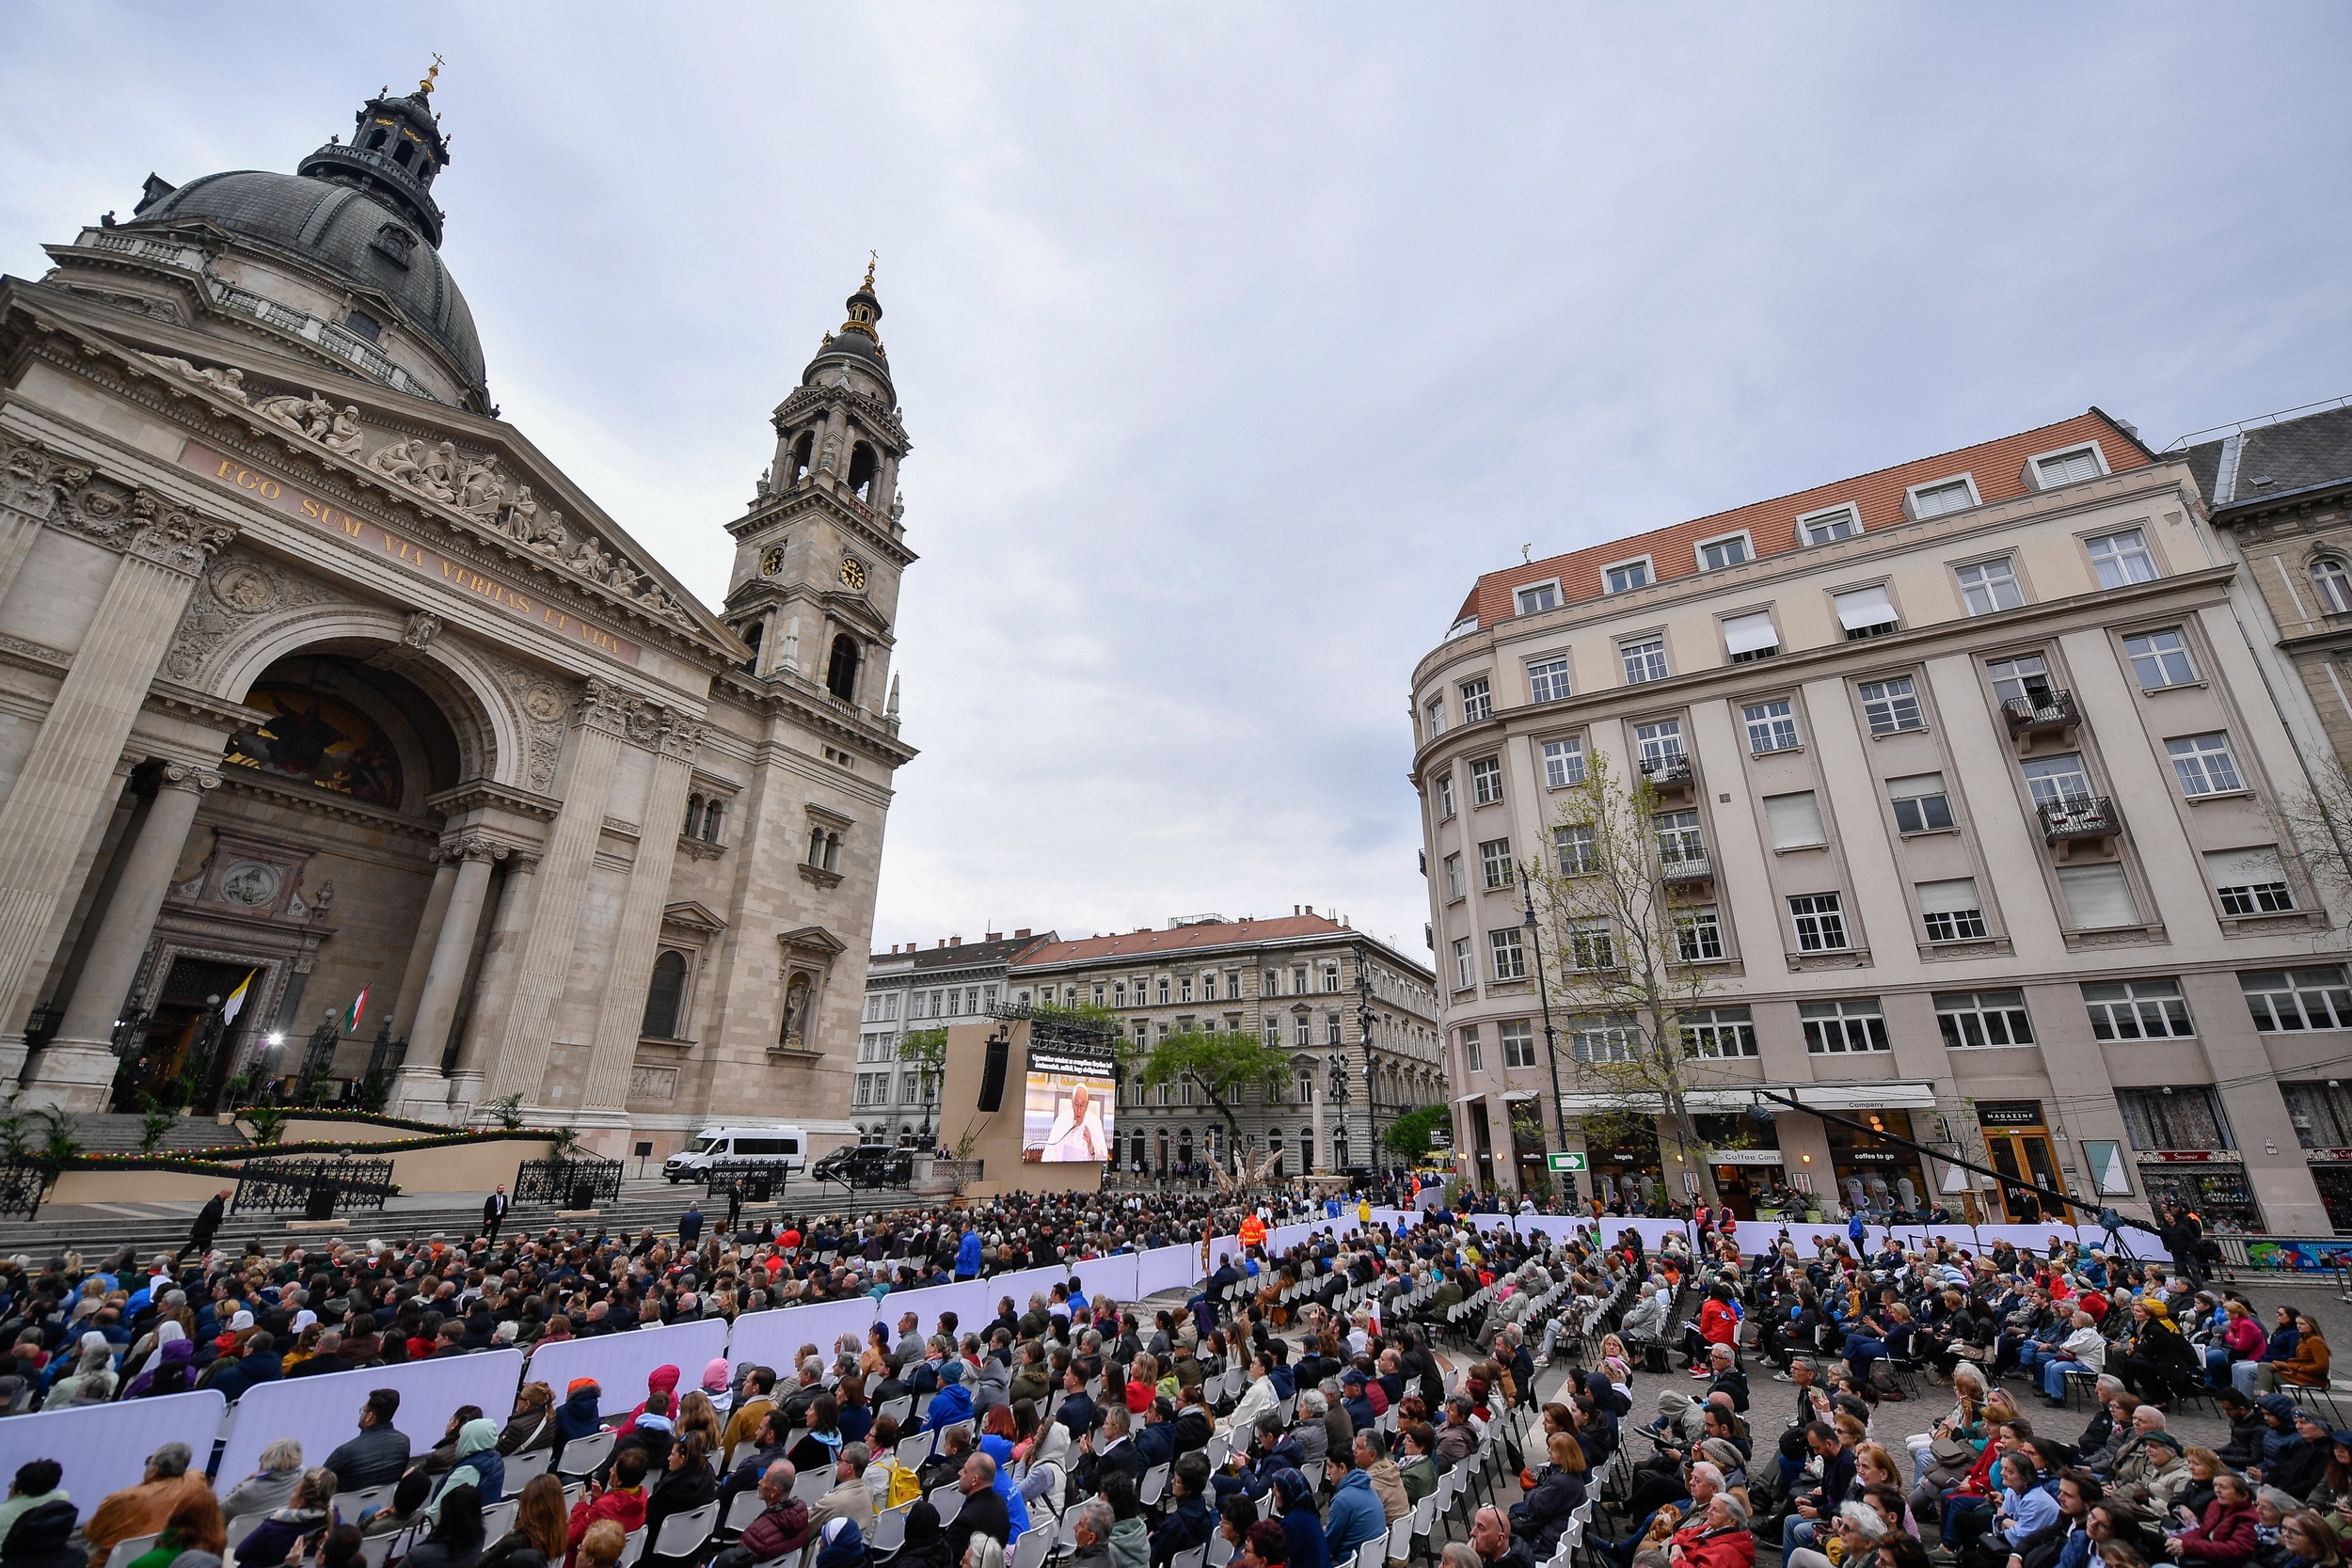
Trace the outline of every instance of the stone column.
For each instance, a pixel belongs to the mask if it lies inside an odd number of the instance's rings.
[[[485,838],[469,837],[441,849],[442,857],[457,862],[457,871],[408,1038],[407,1053],[391,1091],[390,1101],[401,1107],[397,1114],[421,1118],[443,1115],[449,1096],[439,1062],[470,958],[494,861],[506,855],[506,848]]]
[[[72,523],[123,552],[20,771],[0,807],[0,999],[20,994],[30,973],[51,957],[57,903],[73,896],[71,875],[97,813],[110,808],[118,789],[115,768],[205,560],[233,537],[235,530],[174,510],[159,498],[141,491],[99,509],[94,493],[78,497]],[[107,1088],[72,1079],[51,1081],[36,1072],[26,1085],[26,1105],[95,1110]],[[6,1039],[21,1039],[22,1021],[5,1020]],[[77,1058],[58,1056],[54,1071]]]
[[[649,731],[656,718],[650,705],[599,678],[587,681],[576,711],[577,740],[561,787],[564,803],[552,826],[536,877],[538,914],[529,924],[514,984],[514,997],[487,1058],[479,1063],[485,1076],[485,1091],[491,1099],[519,1093],[527,1105],[538,1103],[549,1044],[548,1017],[565,986],[618,755],[630,723],[641,719]]]
[[[89,948],[89,956],[72,993],[56,1037],[31,1066],[32,1081],[64,1102],[102,1109],[118,1066],[111,1044],[114,1027],[145,951],[203,794],[222,782],[217,772],[183,763],[167,764],[135,841],[122,846],[123,865]]]
[[[444,855],[439,860],[390,1015],[395,1038],[410,1036],[440,930],[444,924],[457,876],[457,861]]]
[[[0,452],[0,596],[6,595],[43,523],[56,513],[58,506],[90,479],[89,469],[49,452],[38,443],[21,444],[9,441]]]
[[[485,1083],[484,1060],[507,1010],[525,939],[525,923],[532,914],[536,855],[517,849],[509,858],[500,892],[492,932],[475,985],[475,1005],[447,1091],[453,1124],[463,1125],[469,1119],[472,1108],[482,1101]]]
[[[667,904],[678,837],[666,825],[679,819],[687,795],[694,755],[708,727],[664,709],[658,752],[644,808],[645,822],[614,937],[614,961],[607,973],[583,1100],[587,1110],[624,1111],[663,911]]]

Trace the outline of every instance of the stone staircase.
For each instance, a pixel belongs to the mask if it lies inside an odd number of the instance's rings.
[[[144,1117],[130,1114],[90,1113],[72,1118],[72,1136],[87,1153],[125,1153],[140,1151],[144,1132]],[[159,1153],[243,1146],[248,1142],[235,1125],[220,1126],[213,1115],[182,1116],[157,1148]]]

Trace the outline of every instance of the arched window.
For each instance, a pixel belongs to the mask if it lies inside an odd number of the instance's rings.
[[[687,974],[687,958],[681,951],[671,950],[660,953],[656,961],[648,992],[641,1033],[649,1038],[676,1038]]]
[[[2314,561],[2310,568],[2315,588],[2325,612],[2331,614],[2352,613],[2352,573],[2342,559],[2332,556],[2323,556]]]
[[[1335,1134],[1333,1140],[1332,1162],[1334,1170],[1345,1170],[1349,1164],[1349,1148],[1348,1140],[1344,1132]]]
[[[852,448],[848,477],[850,489],[861,499],[870,499],[871,483],[878,470],[878,463],[874,450],[870,445],[860,441]]]
[[[806,477],[810,468],[816,437],[813,430],[803,433],[794,448],[791,463],[791,477],[796,482]]]
[[[723,801],[713,800],[706,803],[700,835],[703,841],[713,843],[719,842],[723,815],[725,808]]]
[[[389,134],[389,128],[377,127],[372,134],[367,144],[371,150],[382,148]]]
[[[1313,1174],[1314,1145],[1312,1128],[1309,1126],[1300,1128],[1298,1139],[1300,1157],[1300,1171],[1302,1175]]]
[[[837,862],[840,846],[840,834],[836,832],[829,832],[826,835],[826,841],[822,864],[822,868],[829,872],[837,871]]]
[[[844,702],[855,702],[861,654],[856,641],[847,633],[836,636],[833,645],[826,682],[829,690]]]
[[[751,650],[751,656],[739,666],[745,673],[756,673],[765,626],[763,619],[745,623],[739,629],[739,634]]]
[[[698,833],[704,803],[702,797],[690,795],[682,832],[683,836],[693,839]]]

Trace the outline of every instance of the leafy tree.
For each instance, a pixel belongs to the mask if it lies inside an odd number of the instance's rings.
[[[1689,1103],[1689,1090],[1708,1069],[1690,1042],[1682,1017],[1715,987],[1704,959],[1711,955],[1692,913],[1713,896],[1693,878],[1695,847],[1661,830],[1657,817],[1674,807],[1644,774],[1620,782],[1605,754],[1595,753],[1585,781],[1562,793],[1553,824],[1553,858],[1520,869],[1543,935],[1541,958],[1554,1008],[1566,1012],[1565,1051],[1580,1086],[1608,1097],[1604,1118],[1635,1118],[1652,1128],[1661,1118],[1687,1171],[1695,1171],[1706,1202],[1718,1201],[1712,1175]]]
[[[81,1151],[75,1134],[78,1131],[78,1121],[58,1108],[48,1108],[34,1111],[31,1117],[40,1130],[41,1157],[58,1162],[72,1159]]]
[[[484,1102],[478,1109],[480,1113],[496,1121],[503,1131],[516,1131],[522,1127],[524,1118],[521,1110],[522,1094],[519,1091]]]
[[[1267,1046],[1256,1033],[1238,1031],[1205,1032],[1191,1030],[1168,1035],[1141,1053],[1136,1081],[1146,1087],[1187,1080],[1199,1085],[1213,1108],[1226,1120],[1232,1148],[1241,1147],[1241,1132],[1236,1111],[1250,1087],[1276,1087],[1287,1083],[1291,1070],[1288,1054]]]
[[[1451,1108],[1441,1105],[1422,1106],[1399,1116],[1383,1130],[1382,1140],[1390,1149],[1409,1161],[1424,1160],[1432,1150],[1431,1133],[1437,1127],[1451,1127]]]

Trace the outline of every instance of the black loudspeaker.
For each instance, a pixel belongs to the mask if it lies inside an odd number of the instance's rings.
[[[1009,1065],[1009,1041],[1008,1037],[994,1037],[987,1041],[983,1078],[977,1107],[982,1113],[994,1113],[1000,1109]]]

